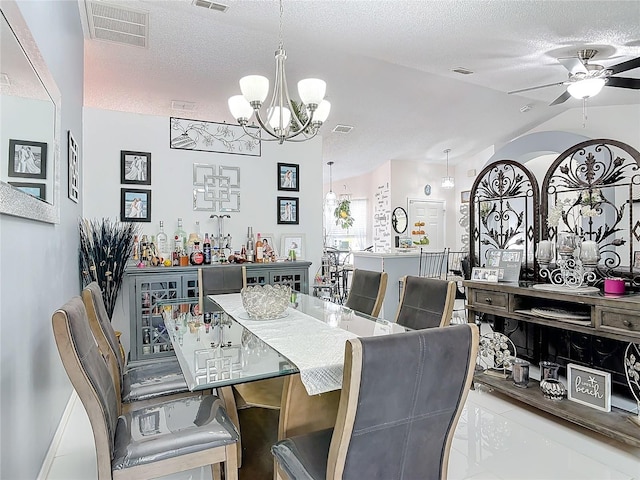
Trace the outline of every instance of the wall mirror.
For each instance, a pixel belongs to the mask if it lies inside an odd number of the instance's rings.
[[[0,7],[0,200],[0,213],[51,223],[59,223],[60,181],[60,112],[61,96],[32,35],[16,3],[12,1],[3,1]]]
[[[396,207],[393,211],[391,220],[394,231],[399,234],[403,234],[406,230],[408,225],[408,220],[407,213],[405,209],[401,207]]]

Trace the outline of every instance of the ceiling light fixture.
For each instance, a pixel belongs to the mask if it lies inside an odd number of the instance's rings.
[[[335,163],[332,161],[326,163],[329,167],[330,181],[330,188],[329,192],[325,195],[325,206],[328,211],[332,211],[335,207],[337,202],[337,198],[336,194],[332,191],[332,165]]]
[[[251,75],[241,78],[239,83],[242,95],[236,95],[229,98],[228,103],[231,113],[247,134],[253,138],[271,141],[277,141],[281,144],[285,141],[304,141],[313,138],[330,113],[330,103],[324,99],[327,84],[323,80],[312,78],[304,79],[298,82],[298,91],[301,102],[292,101],[289,95],[285,72],[285,61],[287,57],[283,44],[283,33],[282,23],[283,11],[282,0],[280,0],[280,15],[279,46],[275,53],[276,65],[276,73],[273,94],[266,112],[266,118],[261,113],[261,108],[269,93],[269,79],[259,75]],[[261,128],[269,137],[264,138],[249,131],[246,127],[253,113]]]
[[[598,94],[604,86],[606,82],[604,78],[586,78],[570,83],[567,88],[568,93],[573,97],[577,99],[584,99],[592,97]]]
[[[449,153],[452,149],[447,149],[443,151],[446,155],[446,164],[447,168],[446,172],[446,176],[442,178],[442,185],[441,183],[442,188],[446,189],[450,189],[454,187],[455,183],[454,182],[454,178],[450,176],[449,175]]]

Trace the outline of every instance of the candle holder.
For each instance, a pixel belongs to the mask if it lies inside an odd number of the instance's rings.
[[[574,290],[580,289],[599,290],[594,287],[589,287],[588,284],[595,281],[597,277],[595,272],[600,256],[597,243],[593,241],[580,242],[576,235],[564,232],[559,234],[556,247],[557,251],[556,265],[552,264],[554,258],[552,241],[546,240],[538,242],[537,257],[540,277],[551,282],[551,288],[558,287]],[[542,288],[546,286],[538,286]]]

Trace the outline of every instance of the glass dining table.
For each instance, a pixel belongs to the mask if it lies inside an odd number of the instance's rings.
[[[227,306],[232,299],[240,303],[240,294],[209,296],[203,299],[202,312],[197,298],[173,299],[159,302],[157,315],[161,315],[179,363],[183,371],[189,390],[194,391],[221,387],[299,373],[301,370],[286,348],[282,348],[281,340],[297,333],[305,337],[305,351],[314,358],[323,358],[326,343],[313,341],[318,330],[324,338],[328,333],[337,335],[333,349],[344,349],[344,338],[359,336],[371,336],[405,332],[405,328],[394,323],[354,311],[346,307],[302,293],[292,293],[288,316],[303,318],[307,323],[303,332],[294,332],[290,329],[278,333],[276,325],[275,340],[273,328],[269,339],[260,334],[268,320],[250,321],[241,308],[233,310]],[[330,368],[338,369],[341,378],[340,359],[334,359]],[[323,391],[336,390],[335,386],[325,386]],[[319,392],[306,388],[311,394]],[[301,360],[302,370],[306,364]]]

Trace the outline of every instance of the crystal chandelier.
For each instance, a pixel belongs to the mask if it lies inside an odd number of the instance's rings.
[[[447,149],[443,151],[446,155],[446,176],[442,178],[442,185],[441,183],[442,188],[446,189],[450,189],[454,187],[454,178],[450,176],[449,175],[449,153],[452,149]]]
[[[335,207],[337,202],[337,198],[336,194],[332,191],[332,165],[335,163],[332,161],[326,163],[329,167],[330,181],[330,188],[329,192],[325,195],[325,206],[328,211],[332,211]]]
[[[285,72],[286,53],[283,44],[283,11],[282,0],[280,0],[279,46],[275,53],[276,69],[273,94],[265,113],[260,110],[269,93],[269,79],[259,75],[251,75],[241,78],[239,82],[242,95],[236,95],[229,98],[228,103],[231,113],[247,134],[253,138],[271,141],[277,141],[281,144],[285,141],[304,141],[313,138],[329,115],[330,103],[324,99],[327,84],[323,80],[312,78],[304,79],[298,82],[298,91],[301,102],[292,101],[289,95]],[[253,114],[258,123],[267,136],[256,135],[247,129],[248,122]]]

